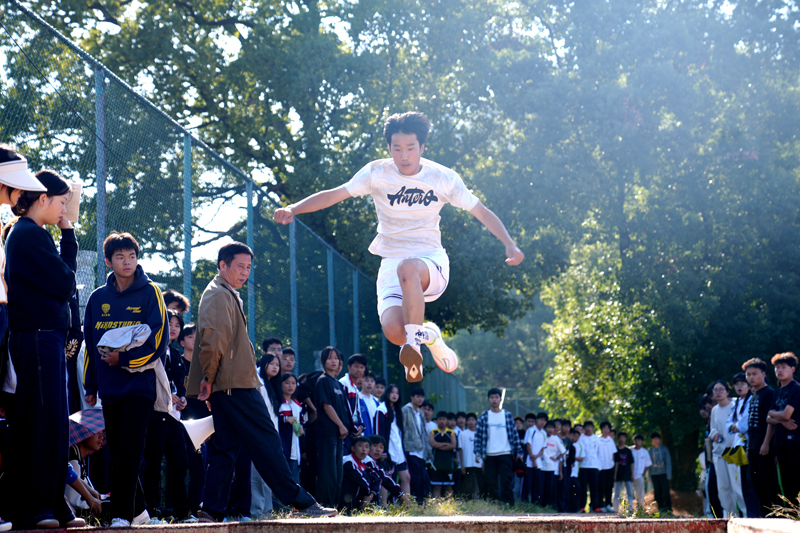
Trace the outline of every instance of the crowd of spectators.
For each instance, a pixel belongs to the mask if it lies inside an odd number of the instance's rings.
[[[710,517],[726,517],[745,516],[749,518],[765,517],[777,506],[785,505],[782,496],[795,503],[800,493],[800,400],[800,386],[794,377],[798,359],[792,352],[775,354],[771,361],[777,383],[777,390],[768,384],[768,364],[757,357],[742,363],[742,371],[733,376],[733,398],[730,384],[725,380],[719,380],[709,385],[706,395],[700,401],[700,415],[707,423],[704,451],[700,457],[705,495],[705,514]]]
[[[115,527],[172,522],[247,520],[294,509],[307,516],[332,516],[335,512],[444,496],[539,504],[561,512],[618,512],[622,500],[644,507],[645,479],[650,477],[659,511],[670,511],[671,456],[658,433],[651,433],[647,450],[644,436],[615,430],[608,421],[575,423],[541,413],[517,417],[502,408],[502,390],[490,388],[483,413],[436,411],[421,387],[415,387],[402,399],[400,386],[372,373],[363,354],[344,355],[332,345],[321,350],[318,371],[296,375],[296,353],[275,336],[262,341],[258,356],[250,342],[238,290],[249,276],[252,251],[240,242],[223,246],[217,261],[219,273],[203,292],[197,323],[183,324],[190,300],[171,289],[163,293],[139,265],[139,246],[132,234],[112,232],[103,244],[104,261],[112,273],[88,300],[81,328],[75,276],[78,248],[74,230],[64,216],[70,195],[69,183],[52,170],[30,175],[24,158],[8,146],[0,145],[0,203],[11,205],[17,217],[4,228],[5,247],[0,247],[3,282],[0,287],[0,376],[3,386],[0,409],[0,512],[22,530],[81,526],[89,519]],[[725,381],[714,382],[701,403],[701,415],[708,419],[707,452],[703,457],[709,515],[763,517],[779,499],[778,467],[784,495],[800,493],[800,435],[797,424],[800,388],[793,376],[798,358],[787,352],[771,359],[780,386],[776,392],[766,383],[767,364],[757,358],[747,361],[733,380],[736,398]],[[187,423],[213,417],[214,434],[198,441],[187,433]],[[56,248],[49,229],[60,228],[60,248]],[[13,526],[0,520],[0,532]]]

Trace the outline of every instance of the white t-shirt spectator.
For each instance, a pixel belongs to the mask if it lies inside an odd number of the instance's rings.
[[[542,456],[542,471],[557,472],[558,470],[558,465],[560,461],[556,459],[557,457],[566,451],[561,438],[556,435],[550,435],[545,442],[545,450]]]
[[[712,441],[712,453],[713,457],[720,457],[726,448],[733,446],[734,435],[728,432],[726,427],[726,423],[734,407],[735,402],[731,400],[726,407],[718,404],[713,407],[710,417],[710,426],[709,437]],[[718,443],[716,439],[718,435],[722,435],[722,441]]]
[[[579,478],[579,471],[584,461],[583,462],[576,460],[585,457],[585,452],[583,443],[579,439],[579,441],[572,444],[572,446],[575,450],[575,461],[572,466],[570,474],[570,477],[575,478]]]
[[[487,437],[486,456],[493,456],[511,454],[511,446],[508,439],[505,414],[503,410],[497,413],[495,413],[489,410],[487,424]]]
[[[396,464],[400,464],[406,462],[406,460],[403,451],[401,432],[396,423],[396,419],[393,419],[391,424],[388,447],[389,447],[388,453],[391,461]]]
[[[585,458],[581,464],[581,468],[587,469],[599,469],[600,463],[598,445],[599,438],[594,435],[589,436],[583,435],[578,439],[583,445],[584,448]]]
[[[546,437],[547,439],[546,433],[543,429],[539,430],[536,426],[528,428],[525,435],[525,444],[531,444],[531,451],[533,455],[537,455],[545,445]],[[534,464],[530,454],[526,456],[526,466],[529,468],[533,468]],[[540,455],[535,462],[535,466],[540,469],[542,468],[542,458]]]
[[[301,420],[302,406],[295,400],[291,400],[288,402],[284,401],[280,407],[280,411],[281,415],[294,417],[299,421]],[[292,436],[292,441],[290,459],[295,461],[299,461],[301,456],[299,438],[293,431]]]
[[[645,468],[652,466],[652,464],[648,450],[643,447],[638,450],[635,448],[630,448],[633,455],[634,462],[633,465],[633,479],[638,479],[643,477]]]
[[[599,466],[599,470],[606,470],[613,469],[615,465],[614,455],[618,449],[613,438],[611,437],[601,437],[603,436],[597,438],[598,444]]]
[[[454,171],[422,157],[420,173],[412,176],[405,176],[400,173],[392,159],[384,159],[371,162],[361,169],[343,186],[352,197],[370,195],[374,202],[378,220],[377,235],[369,247],[370,253],[386,258],[420,257],[441,249],[440,212],[446,203],[467,210],[473,209],[479,202],[478,198],[467,188],[459,175]]]
[[[465,428],[458,437],[458,443],[460,450],[461,448],[465,468],[478,467],[482,467],[482,461],[476,461],[476,456],[474,450],[474,444],[475,432]]]

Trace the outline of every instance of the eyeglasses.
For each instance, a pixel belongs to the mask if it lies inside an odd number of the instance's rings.
[[[269,348],[268,350],[267,348],[267,353],[276,354],[280,354],[282,353],[282,349],[280,348]]]

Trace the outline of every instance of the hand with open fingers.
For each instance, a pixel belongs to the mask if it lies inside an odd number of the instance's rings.
[[[291,207],[287,207],[278,209],[274,213],[274,218],[275,222],[285,225],[293,222],[294,216]]]
[[[512,243],[506,247],[506,254],[507,258],[505,261],[508,265],[513,266],[519,265],[524,259],[525,255],[516,245]]]

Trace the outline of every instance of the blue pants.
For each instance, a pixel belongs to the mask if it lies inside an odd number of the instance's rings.
[[[416,499],[419,504],[422,504],[430,492],[430,481],[425,464],[424,460],[406,453],[406,457],[409,471],[411,495]]]
[[[215,429],[214,444],[206,479],[203,509],[217,519],[223,518],[228,502],[235,463],[242,447],[247,451],[254,465],[275,496],[284,504],[303,509],[314,504],[316,500],[295,482],[283,453],[280,437],[271,420],[262,396],[256,389],[232,389],[228,391],[216,391],[210,397]]]
[[[55,518],[63,523],[72,519],[73,515],[64,498],[69,445],[68,407],[66,384],[67,375],[65,352],[66,330],[40,331],[10,331],[9,350],[18,380],[9,422],[10,435],[9,472],[9,488],[13,489],[12,504],[8,507],[13,513],[11,517],[17,529],[31,529],[38,521]],[[2,330],[7,322],[6,314],[1,312]]]

